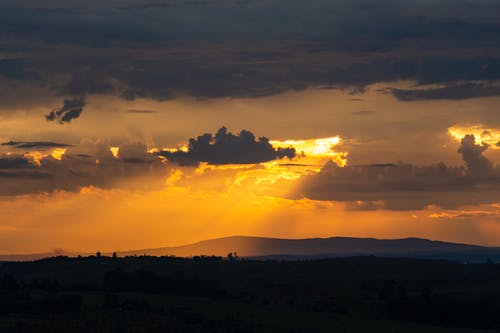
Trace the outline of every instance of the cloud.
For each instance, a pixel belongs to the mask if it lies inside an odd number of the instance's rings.
[[[128,163],[150,163],[158,159],[157,157],[148,153],[147,145],[143,143],[139,142],[132,142],[128,143],[124,143],[119,146],[118,154],[118,158],[122,161]]]
[[[475,143],[475,137],[472,135],[467,135],[462,138],[460,147],[457,152],[461,154],[463,159],[466,164],[468,173],[470,176],[479,177],[486,177],[492,174],[495,170],[492,162],[482,155],[483,152],[488,149],[488,145],[483,143],[484,144],[479,145]]]
[[[128,100],[139,98],[165,100],[184,95],[202,98],[264,96],[311,87],[326,87],[359,91],[373,83],[408,80],[421,84],[442,84],[442,88],[420,89],[392,89],[393,96],[405,101],[432,99],[460,99],[500,95],[498,87],[500,72],[499,46],[491,41],[500,39],[500,25],[496,19],[500,12],[500,6],[494,2],[474,4],[464,0],[414,1],[335,1],[313,0],[307,2],[296,0],[204,1],[152,1],[126,0],[117,5],[115,1],[86,1],[85,6],[75,1],[62,3],[6,0],[0,6],[0,23],[2,54],[0,61],[0,74],[8,86],[18,86],[22,83],[46,89],[54,96],[86,96],[90,94],[112,94]],[[23,97],[24,89],[18,89],[19,99]]]
[[[298,198],[303,197],[316,200],[331,200],[338,201],[378,203],[382,201],[383,205],[373,205],[380,207],[396,210],[414,210],[423,208],[429,205],[438,205],[447,208],[456,208],[466,204],[485,203],[495,202],[500,194],[500,168],[496,168],[482,153],[487,149],[486,145],[475,144],[474,136],[468,135],[462,139],[459,151],[465,163],[465,167],[449,167],[442,163],[423,166],[401,163],[395,163],[347,166],[342,168],[330,161],[325,164],[319,172],[302,177],[297,188],[292,196]]]
[[[0,169],[24,169],[33,167],[33,165],[28,158],[26,158],[22,156],[2,156],[4,157],[0,157]]]
[[[28,148],[29,149],[33,149],[54,148],[62,148],[71,147],[72,145],[70,144],[60,143],[48,141],[10,141],[6,142],[0,144],[6,146],[11,146],[20,149]]]
[[[267,164],[256,164],[265,161],[295,156],[295,150],[273,147],[266,138],[256,139],[252,133],[244,130],[237,134],[230,133],[223,127],[215,135],[206,134],[190,140],[190,147],[182,150],[160,150],[150,153],[146,144],[139,142],[124,142],[112,153],[108,142],[86,140],[68,148],[59,160],[47,154],[34,160],[35,155],[0,155],[0,176],[2,180],[0,195],[11,195],[62,190],[75,191],[87,186],[122,189],[161,189],[167,186],[178,186],[203,191],[227,191],[228,187],[292,199],[307,199],[345,202],[348,209],[359,210],[388,209],[393,210],[418,210],[430,205],[435,205],[448,209],[456,209],[462,206],[495,202],[500,194],[500,168],[492,165],[483,154],[486,149],[486,145],[476,143],[473,136],[464,136],[459,151],[466,165],[453,167],[440,163],[421,166],[404,163],[385,163],[339,166],[329,160],[318,172],[306,165],[293,163]],[[198,168],[183,168],[182,165],[198,165]],[[225,164],[243,164],[229,166]]]
[[[159,154],[166,157],[169,160],[184,165],[195,165],[201,162],[207,162],[210,164],[251,164],[286,158],[294,158],[296,153],[294,148],[274,148],[266,137],[259,137],[257,141],[255,137],[250,131],[244,130],[235,135],[230,132],[229,133],[225,127],[221,127],[215,135],[208,133],[189,140],[188,151],[161,151]]]
[[[84,96],[88,94],[101,94],[110,93],[114,92],[114,88],[112,84],[105,79],[107,78],[94,77],[92,78],[84,77],[80,74],[75,74],[66,85],[62,90],[64,94],[72,96]]]
[[[52,175],[46,172],[42,172],[38,170],[36,163],[29,158],[21,155],[6,155],[0,156],[0,178],[2,178],[2,189],[0,189],[0,195],[9,193],[12,191],[14,183],[19,182],[19,179],[30,180],[28,179],[40,180],[44,181],[52,176]],[[31,192],[29,190],[25,193]]]
[[[125,188],[133,190],[150,189],[156,189],[164,186],[164,180],[168,175],[171,168],[158,157],[148,153],[146,145],[141,143],[124,143],[119,146],[120,153],[117,157],[113,156],[109,145],[104,141],[94,141],[86,139],[79,144],[67,147],[66,152],[57,159],[49,154],[36,155],[5,154],[0,156],[0,175],[2,182],[0,189],[0,196],[45,192],[51,192],[59,190],[77,191],[86,186],[93,186],[101,188]]]
[[[30,172],[24,171],[0,171],[0,178],[15,179],[27,179],[44,180],[52,178],[53,176],[52,174],[34,171]],[[1,196],[3,191],[4,193],[6,190],[10,192],[9,189],[5,189],[2,191],[0,191]]]
[[[287,147],[274,148],[266,137],[256,138],[251,132],[243,130],[237,134],[232,134],[223,127],[214,135],[206,134],[190,140],[189,150],[169,150],[149,149],[145,143],[136,141],[124,142],[116,146],[111,146],[107,141],[84,139],[79,144],[71,145],[60,144],[53,142],[16,142],[12,141],[4,143],[7,147],[17,147],[23,145],[31,150],[23,155],[10,152],[0,155],[0,176],[2,180],[0,195],[15,195],[42,192],[51,192],[59,190],[76,191],[84,187],[113,188],[138,190],[143,189],[161,189],[168,185],[184,186],[210,190],[227,188],[227,184],[259,183],[255,190],[267,190],[279,181],[298,178],[295,172],[287,171],[288,166],[265,166],[257,163],[295,156],[295,149]],[[64,147],[58,154],[49,153],[36,149],[59,148]],[[205,162],[197,169],[190,166],[198,166],[202,161],[221,166],[209,165]],[[244,164],[239,166],[225,164]]]
[[[130,109],[126,111],[127,113],[138,114],[155,114],[159,112],[155,110],[139,109]]]
[[[58,121],[60,124],[69,123],[74,119],[78,118],[81,114],[85,105],[85,100],[82,98],[74,98],[72,99],[65,99],[64,104],[60,109],[54,110],[47,115],[45,117],[47,121]]]
[[[480,83],[476,82],[467,82],[465,83],[452,83],[443,87],[424,89],[391,89],[392,94],[398,99],[402,101],[412,101],[437,99],[462,100],[473,98],[496,96],[500,95],[500,85],[496,82],[484,82]]]

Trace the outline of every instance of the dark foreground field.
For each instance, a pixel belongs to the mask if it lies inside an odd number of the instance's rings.
[[[443,261],[364,257],[292,262],[256,261],[206,257],[190,259],[146,257],[111,258],[94,256],[82,258],[57,257],[32,262],[0,264],[0,332],[294,332],[500,332],[500,265],[490,263],[469,265]]]

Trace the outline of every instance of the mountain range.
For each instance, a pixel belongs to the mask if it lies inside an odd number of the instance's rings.
[[[312,259],[358,256],[371,256],[444,259],[466,262],[474,262],[489,261],[500,262],[500,248],[454,243],[416,238],[394,239],[389,240],[385,239],[340,237],[301,239],[287,239],[241,236],[233,236],[202,241],[182,246],[123,251],[116,253],[120,256],[140,255],[190,257],[204,255],[227,256],[228,253],[236,253],[240,258],[289,260]],[[59,255],[76,256],[76,253],[68,252],[60,252],[56,253],[21,254],[11,255],[0,255],[0,261],[24,261]],[[103,253],[104,256],[110,253]]]

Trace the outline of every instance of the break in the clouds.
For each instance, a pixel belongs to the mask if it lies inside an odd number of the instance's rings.
[[[85,100],[82,98],[74,98],[72,99],[65,99],[62,107],[56,110],[51,111],[48,115],[45,116],[47,121],[56,121],[61,124],[70,123],[74,119],[78,118],[81,114],[85,105]]]
[[[442,163],[424,166],[419,166],[400,162],[396,164],[380,164],[339,167],[331,161],[326,163],[318,173],[302,177],[299,185],[294,195],[299,197],[303,196],[311,199],[359,202],[360,207],[383,208],[398,210],[412,210],[421,209],[429,205],[436,205],[448,208],[456,208],[464,205],[496,202],[500,194],[500,167],[496,167],[482,154],[489,146],[476,143],[473,135],[467,135],[462,138],[458,151],[466,165],[458,167],[450,167]]]
[[[169,160],[184,165],[190,165],[197,164],[201,162],[218,165],[223,164],[252,164],[285,158],[292,159],[296,154],[294,147],[284,148],[274,148],[267,137],[260,137],[256,139],[253,133],[247,130],[243,130],[236,134],[227,131],[226,127],[221,127],[215,135],[208,133],[190,139],[187,151],[179,150],[172,151],[168,150],[159,152],[160,155],[164,156]]]

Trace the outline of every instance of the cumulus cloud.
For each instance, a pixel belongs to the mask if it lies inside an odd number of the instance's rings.
[[[145,145],[138,143],[125,143],[120,146],[120,155],[115,157],[110,150],[110,146],[104,141],[83,140],[79,145],[68,147],[66,153],[57,159],[50,155],[40,157],[36,161],[30,156],[12,154],[0,156],[0,175],[2,182],[0,189],[0,195],[14,195],[38,192],[49,192],[58,190],[77,191],[83,187],[90,186],[106,188],[153,189],[164,185],[163,179],[169,174],[169,166],[162,162],[159,158],[148,153]]]
[[[240,171],[254,170],[258,172],[265,171],[261,166],[241,166],[246,169],[223,171],[219,170],[212,172],[208,168],[201,178],[191,167],[202,162],[218,165],[223,164],[251,164],[285,158],[294,158],[295,148],[274,148],[266,137],[257,138],[249,131],[243,130],[237,134],[230,133],[224,126],[214,135],[206,134],[190,140],[188,151],[149,149],[145,143],[135,141],[125,142],[113,147],[105,140],[84,139],[79,144],[69,145],[52,142],[16,142],[12,141],[4,143],[7,147],[17,147],[23,144],[29,151],[24,154],[8,152],[0,156],[0,176],[2,180],[0,195],[13,195],[38,192],[61,190],[76,191],[83,187],[90,186],[106,188],[155,189],[164,187],[167,179],[176,171],[183,173],[197,175],[199,183],[221,183],[217,177],[225,178],[232,177],[234,182]],[[49,153],[44,149],[65,147],[64,153],[58,154]],[[214,179],[207,175],[215,175]],[[187,164],[188,168],[182,169]]]
[[[74,119],[78,118],[81,114],[85,105],[85,100],[82,98],[75,98],[71,99],[65,99],[63,106],[59,109],[52,111],[47,115],[45,117],[47,121],[56,121],[60,123],[60,124],[69,123]]]
[[[474,135],[467,135],[462,138],[460,148],[458,149],[458,153],[462,154],[462,157],[467,167],[468,175],[476,177],[483,177],[491,175],[494,171],[494,167],[492,162],[487,159],[484,155],[482,155],[484,151],[488,149],[488,145],[484,143],[480,145],[476,144]]]
[[[339,166],[331,161],[325,163],[319,172],[306,169],[298,174],[288,169],[297,165],[285,163],[268,169],[266,165],[248,165],[234,166],[228,169],[216,166],[222,164],[251,164],[296,155],[293,149],[275,149],[266,138],[256,139],[252,133],[244,130],[237,134],[230,133],[223,127],[215,135],[206,134],[191,140],[187,150],[148,152],[148,147],[142,142],[123,142],[113,154],[108,143],[104,141],[83,140],[80,144],[69,147],[59,160],[49,155],[35,160],[29,155],[10,154],[0,156],[0,177],[2,181],[0,195],[10,195],[59,190],[76,191],[83,187],[92,186],[103,188],[159,189],[169,183],[194,188],[224,191],[229,183],[239,186],[248,186],[256,191],[263,190],[293,199],[306,198],[316,200],[329,200],[346,202],[348,209],[365,210],[376,209],[409,210],[421,209],[429,205],[435,205],[452,210],[465,205],[491,203],[497,201],[500,194],[500,168],[493,165],[483,154],[488,146],[475,142],[473,135],[464,136],[458,150],[464,161],[464,166],[448,166],[443,163],[421,166],[399,162],[358,165]],[[189,168],[183,169],[180,165],[197,165],[201,162],[215,165],[203,165],[197,169]],[[272,191],[283,186],[288,189],[293,188],[293,193],[285,193],[289,190]]]
[[[252,131],[243,130],[237,134],[233,134],[224,127],[221,127],[215,135],[208,133],[189,140],[188,151],[161,151],[159,154],[166,157],[169,160],[181,164],[192,165],[201,162],[206,162],[210,164],[251,164],[286,158],[294,158],[296,153],[294,148],[274,148],[266,137],[259,137],[257,141]]]
[[[482,154],[488,146],[477,144],[473,135],[467,135],[462,140],[458,151],[462,156],[466,166],[451,167],[441,163],[423,166],[402,163],[377,164],[340,167],[330,161],[325,164],[319,172],[311,175],[303,176],[294,197],[304,197],[317,200],[327,200],[378,203],[382,201],[383,205],[378,204],[372,206],[398,210],[407,210],[420,209],[428,205],[434,204],[449,208],[454,208],[468,204],[495,202],[500,194],[500,168],[496,167]]]
[[[158,158],[148,153],[147,145],[143,143],[139,142],[130,142],[128,143],[124,143],[119,146],[118,155],[119,159],[127,163],[151,163]]]

